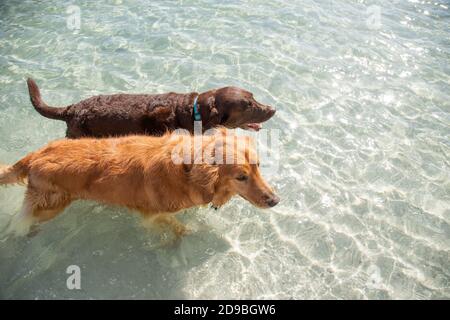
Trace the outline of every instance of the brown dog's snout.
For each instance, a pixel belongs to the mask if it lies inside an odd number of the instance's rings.
[[[264,201],[269,207],[273,207],[279,203],[280,199],[279,197],[273,194],[274,195],[264,195],[263,197]]]
[[[269,105],[266,105],[260,104],[261,109],[260,109],[262,112],[261,116],[263,121],[266,121],[272,117],[276,113],[276,109]]]
[[[276,111],[276,109],[272,108],[274,107],[268,106],[268,112],[271,118],[275,113]]]

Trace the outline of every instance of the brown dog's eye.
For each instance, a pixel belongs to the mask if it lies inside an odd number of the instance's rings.
[[[248,176],[244,175],[241,175],[236,178],[238,181],[246,181],[248,180]]]

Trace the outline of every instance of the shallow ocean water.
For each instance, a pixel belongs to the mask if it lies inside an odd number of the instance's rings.
[[[264,161],[266,178],[275,188],[283,201],[271,210],[259,210],[237,197],[218,211],[206,208],[190,209],[179,216],[194,232],[173,246],[159,246],[159,238],[142,228],[137,217],[123,209],[107,207],[90,202],[75,202],[64,213],[48,223],[33,238],[0,237],[0,298],[52,299],[57,298],[119,298],[160,299],[168,298],[341,299],[413,299],[450,298],[450,57],[449,0],[367,1],[334,0],[276,1],[146,1],[140,0],[76,1],[80,14],[80,29],[74,28],[72,1],[13,1],[0,3],[0,163],[12,163],[51,140],[64,137],[65,123],[44,118],[35,112],[29,101],[25,80],[29,76],[36,78],[46,102],[59,107],[99,93],[131,92],[204,91],[218,86],[237,85],[253,92],[257,100],[277,107],[277,115],[263,126],[280,134],[276,155]],[[24,188],[16,186],[0,189],[0,231],[20,208]],[[66,287],[67,267],[74,264],[81,268],[81,290],[70,290]]]

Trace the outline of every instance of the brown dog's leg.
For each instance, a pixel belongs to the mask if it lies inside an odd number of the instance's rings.
[[[84,135],[88,136],[88,134],[83,134],[83,130],[82,130],[77,126],[71,123],[67,123],[66,136],[67,138],[72,139],[80,138],[84,136]]]

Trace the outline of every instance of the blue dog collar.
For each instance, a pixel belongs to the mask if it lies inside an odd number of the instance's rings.
[[[199,111],[198,104],[197,105],[198,96],[196,96],[196,98],[194,100],[193,110],[194,118],[195,121],[201,121],[201,115]]]

